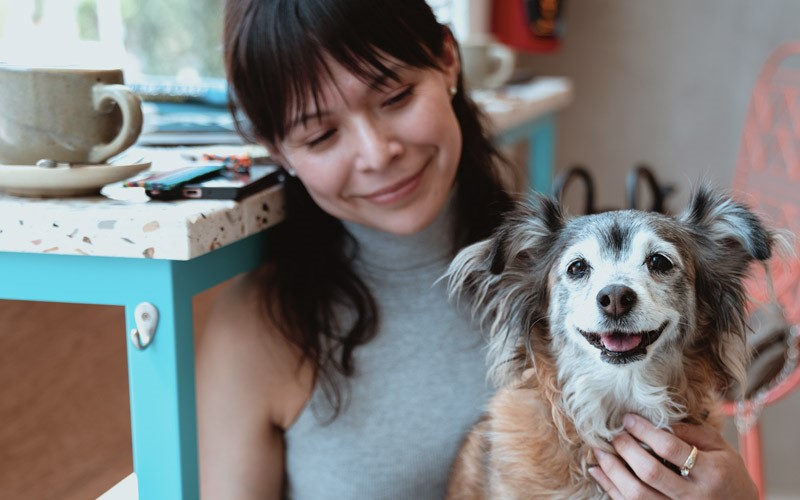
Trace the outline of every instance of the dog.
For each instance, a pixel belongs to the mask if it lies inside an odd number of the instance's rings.
[[[742,204],[703,185],[693,193],[686,211],[677,217],[651,212],[624,210],[569,218],[554,199],[538,195],[513,210],[493,236],[458,252],[445,276],[451,298],[468,297],[470,309],[488,333],[488,375],[498,388],[480,422],[469,433],[455,459],[447,494],[448,499],[603,498],[607,496],[586,471],[594,462],[592,446],[613,452],[609,441],[621,432],[625,413],[637,413],[664,430],[679,422],[708,422],[719,428],[722,419],[716,412],[721,394],[730,386],[743,387],[747,360],[745,280],[752,262],[768,260],[780,236]]]

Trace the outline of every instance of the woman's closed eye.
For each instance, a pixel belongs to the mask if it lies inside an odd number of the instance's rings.
[[[414,87],[410,85],[402,89],[398,92],[391,96],[383,102],[383,107],[389,107],[396,106],[409,100],[412,95],[414,91]]]
[[[382,108],[388,108],[399,107],[408,102],[414,93],[414,85],[410,85],[403,88],[391,96],[381,103]],[[331,140],[338,130],[335,128],[330,128],[312,136],[305,142],[305,146],[311,149],[321,147]]]
[[[313,136],[306,142],[306,146],[310,148],[314,148],[320,146],[333,137],[336,132],[336,129],[328,129],[318,134]]]

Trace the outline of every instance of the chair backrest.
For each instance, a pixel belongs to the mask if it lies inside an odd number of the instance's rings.
[[[783,44],[772,53],[764,64],[755,84],[745,122],[733,184],[734,194],[766,217],[771,225],[792,231],[796,237],[796,242],[800,243],[800,41]],[[777,297],[784,308],[788,320],[795,324],[800,323],[800,259],[792,258],[787,261],[773,263],[772,273]],[[765,301],[767,292],[762,274],[756,273],[751,291],[756,301]]]

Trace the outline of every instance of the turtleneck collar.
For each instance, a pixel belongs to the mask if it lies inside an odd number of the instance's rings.
[[[370,269],[390,271],[405,271],[419,268],[453,258],[454,228],[456,222],[455,189],[453,189],[444,207],[436,218],[429,226],[417,233],[410,235],[397,235],[352,222],[343,220],[344,228],[357,240],[359,252],[356,261]]]

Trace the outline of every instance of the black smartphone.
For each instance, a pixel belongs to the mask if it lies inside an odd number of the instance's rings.
[[[159,192],[172,190],[188,182],[197,180],[215,175],[226,167],[224,163],[218,162],[195,166],[187,166],[167,171],[159,171],[151,173],[144,177],[137,178],[127,181],[123,185],[126,187],[144,187],[146,190]]]
[[[169,171],[156,172],[144,178],[131,180],[124,183],[125,187],[144,187],[146,195],[152,199],[163,200],[173,200],[181,197],[181,188],[189,182],[197,181],[215,176],[224,171],[226,166],[222,163],[215,163],[198,166],[188,166]]]
[[[284,171],[274,163],[266,165],[252,165],[247,172],[242,173],[228,170],[221,171],[214,176],[197,181],[190,182],[183,185],[180,190],[182,198],[205,199],[239,200],[253,193],[270,187],[283,181]]]

